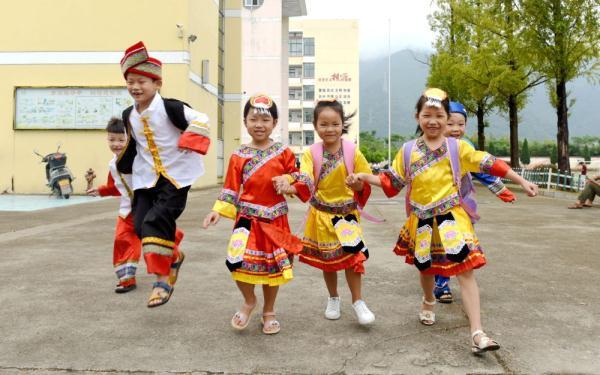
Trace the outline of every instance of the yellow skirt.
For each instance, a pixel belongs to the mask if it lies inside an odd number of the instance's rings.
[[[303,239],[303,249],[300,255],[300,261],[327,272],[333,272],[353,268],[355,272],[364,273],[363,262],[368,258],[368,252],[364,244],[362,230],[360,226],[360,215],[356,209],[344,215],[333,214],[318,210],[311,206],[307,215]],[[346,226],[336,232],[333,221],[337,219],[347,219],[342,224]]]
[[[412,213],[401,230],[394,252],[400,256],[405,256],[405,263],[417,265],[420,271],[426,274],[440,275],[448,277],[470,270],[480,268],[486,264],[485,256],[475,233],[471,220],[462,207],[457,206],[433,218],[429,226]],[[451,218],[445,221],[444,218]]]

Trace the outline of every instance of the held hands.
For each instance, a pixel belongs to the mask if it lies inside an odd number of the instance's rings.
[[[209,226],[213,225],[213,226],[217,224],[220,218],[220,214],[214,211],[211,211],[210,213],[206,215],[205,219],[203,221],[203,226],[202,224],[203,229],[207,229]]]
[[[272,181],[274,188],[279,195],[286,194],[292,194],[296,193],[295,189],[293,189],[287,177],[288,176],[277,176],[272,178]]]
[[[362,191],[363,189],[363,180],[361,180],[361,176],[360,172],[359,174],[352,174],[346,177],[346,185],[354,191]]]

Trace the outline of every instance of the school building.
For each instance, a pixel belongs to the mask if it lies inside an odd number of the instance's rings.
[[[319,139],[312,124],[315,102],[319,100],[335,98],[342,103],[346,114],[357,111],[348,134],[344,137],[358,144],[360,127],[358,114],[359,104],[359,29],[357,20],[290,18],[288,41],[289,67],[289,98],[288,102],[289,112],[288,136],[290,146],[296,155],[300,154],[309,146]]]
[[[110,116],[118,116],[132,101],[126,90],[119,63],[125,49],[140,40],[144,42],[152,56],[162,61],[163,86],[161,96],[181,99],[210,117],[212,147],[204,159],[206,173],[193,187],[204,187],[220,183],[232,151],[243,141],[245,132],[242,122],[242,110],[245,100],[254,93],[263,92],[273,96],[278,103],[287,99],[287,51],[288,17],[307,15],[304,0],[182,0],[170,2],[159,0],[108,0],[100,1],[62,0],[24,0],[6,5],[0,15],[0,35],[4,35],[0,52],[0,162],[3,168],[0,177],[0,193],[39,194],[48,193],[43,165],[33,151],[45,154],[56,151],[58,144],[68,157],[67,165],[75,176],[74,193],[85,193],[85,171],[92,167],[98,175],[95,185],[104,183],[108,172],[107,165],[112,156],[106,144],[104,128]],[[282,109],[282,130],[287,128],[287,106],[283,104]],[[260,80],[255,79],[257,69],[262,69]]]

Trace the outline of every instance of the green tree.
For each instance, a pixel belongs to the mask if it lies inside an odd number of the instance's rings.
[[[589,148],[586,144],[584,147],[583,154],[584,159],[586,162],[590,162],[591,160],[591,153]]]
[[[458,15],[466,11],[459,8],[478,7],[478,1],[437,0],[438,10],[431,15],[429,19],[432,30],[436,33],[436,53],[431,56],[428,83],[429,87],[440,87],[447,91],[452,100],[461,102],[466,108],[469,114],[477,116],[477,141],[479,149],[485,150],[485,130],[486,125],[485,117],[494,107],[490,87],[491,76],[487,73],[485,67],[494,56],[484,53],[488,50],[482,48],[485,38],[480,29],[461,20]]]
[[[531,161],[530,157],[530,153],[527,139],[524,139],[521,151],[521,155],[520,158],[521,162],[525,165],[529,165]]]
[[[489,88],[494,97],[494,101],[500,108],[508,112],[509,122],[510,151],[511,165],[515,167],[519,166],[518,112],[525,105],[527,92],[535,86],[544,83],[546,79],[533,68],[532,55],[523,37],[525,29],[522,11],[519,0],[455,0],[462,4],[468,2],[475,1],[477,6],[456,7],[457,16],[464,22],[478,29],[480,34],[485,42],[481,45],[480,57],[486,57],[483,66],[486,77],[490,77]]]
[[[600,50],[599,42],[600,38],[600,0],[521,0],[525,20],[528,24],[525,35],[531,52],[535,55],[536,69],[548,77],[554,86],[553,101],[557,115],[557,134],[558,170],[570,172],[569,157],[569,135],[568,122],[567,83],[577,77],[585,75],[598,77],[600,66],[599,54]]]

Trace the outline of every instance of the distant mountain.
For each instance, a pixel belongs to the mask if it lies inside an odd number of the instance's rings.
[[[416,123],[414,118],[415,104],[419,96],[425,88],[429,67],[421,62],[428,61],[428,52],[402,50],[393,54],[391,58],[392,96],[391,94],[392,132],[405,135],[414,134]],[[387,71],[387,57],[360,61],[360,121],[361,131],[375,130],[379,136],[387,136],[388,122]],[[569,109],[569,129],[571,137],[587,135],[600,136],[600,115],[597,108],[600,97],[600,86],[594,86],[582,77],[569,83],[567,87],[572,97],[576,99],[575,105]],[[542,85],[530,92],[527,105],[519,114],[519,139],[527,138],[531,140],[556,140],[556,114],[549,101],[546,87]],[[508,118],[506,114],[492,114],[487,119],[490,125],[485,134],[496,136],[508,136]],[[476,133],[476,118],[469,118],[467,134]]]

